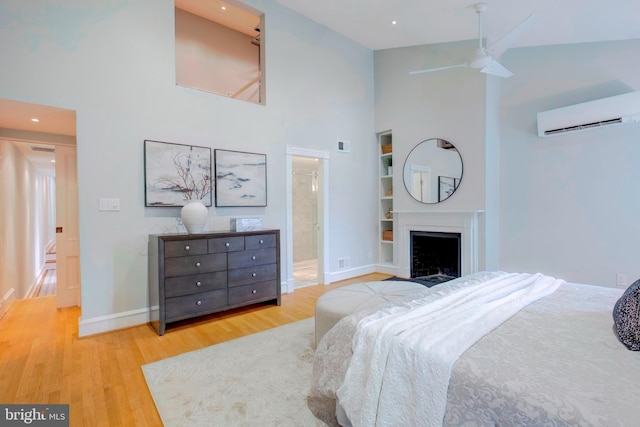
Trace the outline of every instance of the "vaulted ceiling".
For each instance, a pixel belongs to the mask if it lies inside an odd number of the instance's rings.
[[[275,0],[281,4],[324,25],[373,50],[473,39],[477,37],[477,18],[474,8],[475,0]],[[484,34],[488,39],[497,38],[509,31],[533,12],[538,16],[537,23],[512,46],[517,47],[618,40],[640,38],[640,2],[633,0],[604,1],[600,0],[487,0],[488,7],[484,15]]]

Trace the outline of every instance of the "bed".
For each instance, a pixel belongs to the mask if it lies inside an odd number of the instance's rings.
[[[630,350],[622,343],[611,316],[625,290],[564,282],[541,275],[526,275],[528,282],[542,283],[536,291],[517,285],[515,298],[508,294],[510,310],[492,309],[478,315],[478,308],[463,306],[476,297],[471,288],[484,290],[488,282],[498,291],[506,279],[516,283],[513,275],[503,272],[482,272],[426,289],[419,297],[413,296],[373,309],[355,313],[343,319],[324,336],[316,350],[312,385],[308,400],[311,411],[329,425],[380,426],[392,425],[451,426],[640,426],[640,352]],[[443,321],[434,323],[432,314],[427,315],[427,324],[421,325],[419,320],[407,329],[393,329],[408,322],[405,317],[396,322],[393,316],[406,316],[421,319],[413,313],[423,310],[424,304],[434,306]],[[493,302],[508,295],[502,291],[498,297],[479,294],[496,307]],[[445,309],[453,301],[462,308],[460,312],[449,313]],[[446,335],[453,335],[454,345],[447,342]],[[467,322],[467,326],[451,326]]]

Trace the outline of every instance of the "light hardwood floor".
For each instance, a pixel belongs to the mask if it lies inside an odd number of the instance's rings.
[[[70,426],[161,426],[162,424],[143,376],[141,365],[314,316],[316,298],[332,289],[356,282],[382,280],[390,276],[376,273],[330,284],[305,287],[282,296],[282,306],[258,305],[209,316],[196,321],[183,322],[171,328],[160,338],[148,324],[79,339],[77,325],[81,312],[79,308],[55,309],[55,297],[21,300],[14,303],[0,324],[0,404],[70,404]]]

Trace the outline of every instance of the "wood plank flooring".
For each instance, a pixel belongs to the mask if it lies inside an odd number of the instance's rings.
[[[161,426],[162,424],[143,376],[141,365],[314,316],[316,298],[329,290],[352,283],[386,279],[388,275],[376,273],[330,284],[305,287],[282,296],[282,306],[256,305],[213,315],[194,321],[186,321],[169,328],[165,336],[159,337],[149,325],[143,325],[78,339],[78,319],[81,313],[79,308],[56,309],[55,297],[20,300],[14,303],[0,324],[0,404],[70,404],[70,426]]]

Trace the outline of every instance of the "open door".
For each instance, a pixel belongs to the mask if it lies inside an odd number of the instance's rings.
[[[57,290],[56,299],[58,308],[80,306],[80,275],[78,209],[77,186],[77,159],[75,147],[58,145],[55,149],[56,171],[56,212]]]

